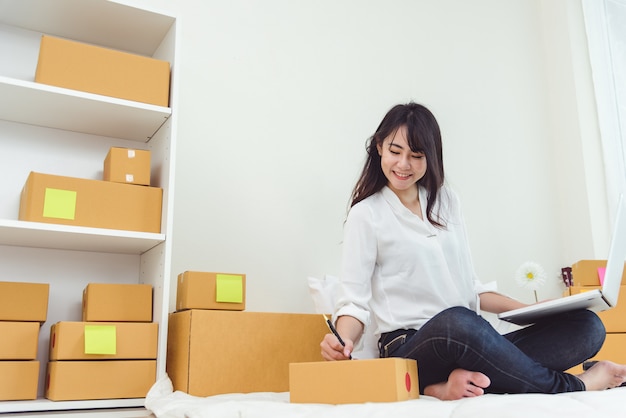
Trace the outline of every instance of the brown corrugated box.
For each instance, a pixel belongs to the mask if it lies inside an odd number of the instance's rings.
[[[0,360],[35,360],[37,357],[38,339],[40,327],[40,322],[16,322],[0,321]]]
[[[572,265],[572,278],[574,286],[600,286],[600,282],[598,270],[600,268],[605,268],[608,260],[580,260]],[[621,284],[626,285],[626,270],[623,271]]]
[[[285,392],[289,390],[289,363],[298,362],[322,361],[319,343],[328,331],[322,315],[281,313],[264,313],[237,311],[198,310],[194,309],[170,314],[168,327],[167,372],[173,383],[175,389],[197,396],[207,396],[226,393],[271,392]]]
[[[330,361],[299,363],[290,363],[289,389],[291,403],[315,403],[338,404],[375,402],[393,402],[419,398],[419,390],[417,368],[417,362],[411,359],[391,358],[378,359],[343,361]]]
[[[168,62],[138,55],[64,39],[44,35],[41,39],[39,55],[36,71],[35,82],[97,94],[167,107],[169,100],[170,66]]]
[[[158,323],[123,322],[59,322],[51,326],[49,360],[94,360],[117,359],[156,359],[157,353]],[[88,348],[91,343],[93,348]]]
[[[140,150],[127,148],[111,147],[104,161],[103,172],[103,180],[115,182],[149,186],[151,174],[151,153],[147,150]]]
[[[178,275],[176,301],[176,310],[197,309],[234,310],[245,310],[245,300],[246,278],[245,274],[219,273],[190,271],[186,271]]]
[[[87,322],[93,321],[116,322],[152,322],[152,286],[147,284],[122,284],[100,283],[89,283],[83,291],[83,298],[82,321]]]
[[[158,188],[87,179],[60,176],[31,172],[21,194],[19,220],[79,226],[159,233],[161,228],[162,189]]]
[[[11,282],[0,282],[0,320],[7,321],[34,321],[44,323],[47,318],[49,291],[49,284],[45,283]]]
[[[99,361],[50,361],[48,365],[45,397],[53,401],[135,398],[144,398],[156,379],[156,360],[113,360]]]
[[[0,361],[0,401],[17,400],[35,400],[37,397],[39,370],[40,363],[35,360],[28,361]]]

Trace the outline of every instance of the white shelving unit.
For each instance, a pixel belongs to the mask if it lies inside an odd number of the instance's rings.
[[[154,287],[153,321],[159,323],[157,379],[165,374],[167,319],[169,304],[171,244],[168,235],[172,232],[176,117],[176,67],[177,19],[166,13],[133,7],[121,1],[97,0],[0,0],[0,150],[0,281],[16,281],[50,283],[48,318],[40,330],[38,356],[41,366],[39,382],[39,399],[32,401],[0,401],[0,413],[80,411],[93,413],[114,408],[133,408],[143,406],[144,399],[126,399],[82,401],[50,401],[44,398],[50,325],[59,321],[80,321],[82,292],[88,282],[147,283]],[[101,180],[104,159],[111,145],[151,150],[152,156],[152,186],[164,188],[161,233],[147,233],[18,221],[20,193],[30,171]],[[34,80],[41,34],[61,37],[165,60],[172,64],[170,107],[162,107],[38,84]]]

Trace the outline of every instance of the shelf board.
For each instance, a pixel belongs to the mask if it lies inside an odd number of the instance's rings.
[[[32,222],[9,220],[0,220],[0,245],[22,246],[31,247],[53,249],[87,251],[140,255],[157,245],[165,241],[165,235],[163,234],[81,227]]]
[[[19,413],[30,412],[59,411],[70,410],[79,410],[113,408],[134,408],[143,407],[145,402],[145,398],[134,398],[132,399],[93,400],[71,401],[51,401],[47,399],[41,399],[25,401],[4,401],[0,402],[0,413],[21,412]],[[142,416],[139,409],[136,413],[124,415],[127,416]]]
[[[61,88],[0,76],[0,110],[0,119],[16,122],[77,132],[124,139],[143,142],[147,142],[169,117],[172,113],[169,108],[157,106]]]
[[[38,32],[134,53],[151,57],[174,23],[176,18],[160,12],[143,10],[114,1],[99,2],[80,0],[0,0],[0,23],[22,28]]]

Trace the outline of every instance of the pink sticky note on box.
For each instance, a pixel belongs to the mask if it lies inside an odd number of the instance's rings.
[[[603,285],[606,268],[604,267],[598,267],[597,271],[598,271],[599,280],[601,285]]]

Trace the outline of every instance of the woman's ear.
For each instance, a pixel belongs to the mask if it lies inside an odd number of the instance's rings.
[[[378,142],[376,146],[379,157],[380,156],[382,156],[382,145],[379,143]]]

